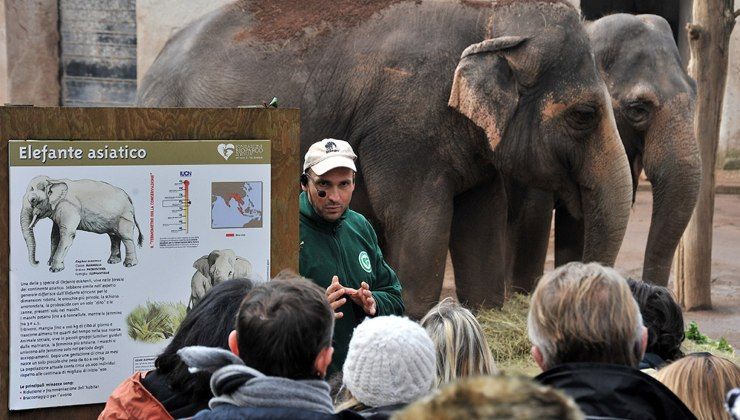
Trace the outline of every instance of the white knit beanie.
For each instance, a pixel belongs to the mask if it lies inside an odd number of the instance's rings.
[[[359,402],[370,407],[378,407],[411,402],[427,394],[433,387],[436,372],[435,351],[434,344],[423,327],[405,317],[393,316],[380,316],[364,320],[354,331],[343,368],[343,380],[346,387]]]

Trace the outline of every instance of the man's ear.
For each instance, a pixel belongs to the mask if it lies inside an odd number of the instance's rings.
[[[537,346],[532,346],[531,350],[531,354],[534,360],[543,372],[547,370],[548,370],[548,368],[545,363],[544,358],[540,350]]]
[[[230,334],[229,333],[228,344],[231,351],[231,352],[237,356],[239,356],[239,352],[237,336],[237,332],[236,330],[232,330]]]
[[[646,351],[648,340],[648,329],[644,326],[642,326],[641,344],[641,348],[640,361],[643,358]]]
[[[334,350],[334,348],[330,346],[321,350],[317,356],[314,363],[314,367],[316,374],[322,378],[326,377],[327,369],[331,362]]]

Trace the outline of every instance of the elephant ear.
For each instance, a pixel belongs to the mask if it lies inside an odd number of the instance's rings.
[[[252,271],[252,266],[250,262],[246,259],[242,257],[235,257],[234,269],[234,273],[233,278],[250,278]]]
[[[46,188],[46,194],[48,198],[50,206],[52,211],[56,210],[57,205],[66,197],[68,191],[68,187],[66,183],[62,182],[55,182],[49,184]]]
[[[209,279],[211,278],[210,273],[210,265],[208,260],[210,255],[204,255],[198,259],[193,263],[193,267],[197,270],[204,276]]]
[[[517,88],[517,83],[523,86],[531,86],[536,79],[531,69],[532,65],[526,59],[521,47],[528,38],[520,36],[502,36],[471,45],[464,50],[455,72],[448,105],[464,115],[484,130],[493,150],[500,142],[507,122],[514,113],[518,104],[519,94]]]

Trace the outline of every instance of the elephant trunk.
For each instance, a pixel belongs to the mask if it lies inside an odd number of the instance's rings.
[[[610,266],[614,264],[626,231],[632,200],[632,183],[628,161],[612,116],[608,124],[604,122],[599,141],[592,141],[592,146],[587,149],[585,161],[591,163],[585,166],[580,174],[580,190],[584,225],[583,262],[598,262]]]
[[[693,114],[691,107],[686,104],[672,104],[668,104],[656,117],[655,122],[646,133],[643,160],[645,172],[652,185],[653,197],[653,204],[650,228],[645,252],[642,279],[665,287],[668,282],[675,249],[690,219],[696,203],[701,179],[701,160],[693,129]],[[676,113],[677,109],[686,111]]]
[[[33,208],[28,197],[24,197],[22,211],[21,209],[20,219],[21,229],[27,246],[29,262],[34,266],[38,264],[38,262],[35,257],[36,245],[33,229],[34,222],[32,225],[33,212]]]

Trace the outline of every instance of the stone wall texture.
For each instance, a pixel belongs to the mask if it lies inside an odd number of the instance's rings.
[[[728,72],[723,107],[723,112],[720,132],[719,155],[718,161],[721,166],[725,160],[730,169],[740,169],[740,19],[738,19],[731,37],[730,46]],[[740,0],[735,0],[735,10],[740,9]]]
[[[4,88],[0,89],[0,95],[4,92],[3,103],[28,104],[39,106],[49,106],[60,105],[59,70],[59,52],[58,9],[56,0],[3,0],[0,5],[2,7],[4,36],[0,42],[4,41],[0,50],[0,54],[4,51],[0,64],[3,68],[0,72],[0,83]]]

